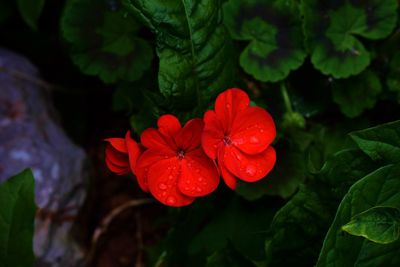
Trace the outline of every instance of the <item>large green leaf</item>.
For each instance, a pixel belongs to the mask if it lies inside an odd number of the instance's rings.
[[[374,40],[387,37],[395,27],[397,18],[397,0],[367,0],[363,1],[353,0],[324,1],[322,0],[302,0],[302,10],[304,17],[304,27],[306,38],[307,47],[311,55],[311,60],[314,66],[323,73],[327,75],[331,75],[337,78],[344,78],[361,73],[370,63],[371,59],[371,54],[357,37]]]
[[[383,167],[368,175],[353,185],[343,199],[339,207],[335,218],[326,236],[324,243],[317,265],[326,267],[335,266],[400,266],[400,240],[384,245],[375,243],[360,237],[351,235],[343,232],[342,226],[349,222],[351,218],[376,206],[388,206],[400,208],[400,164]]]
[[[332,159],[328,160],[320,172],[315,175],[314,179],[305,185],[301,185],[300,189],[286,205],[277,212],[272,223],[270,231],[271,236],[267,239],[266,248],[268,266],[312,266],[315,262],[324,237],[329,225],[333,218],[338,204],[349,188],[353,183],[375,169],[375,165],[368,156],[358,150],[343,150],[335,155]]]
[[[350,234],[357,236],[362,236],[366,238],[371,241],[382,244],[386,244],[391,243],[399,239],[400,235],[400,211],[398,208],[390,207],[374,207],[370,209],[354,216],[346,225],[342,226],[342,229]]]
[[[256,0],[245,1],[237,0],[230,0],[224,6],[224,19],[233,38],[237,40],[243,40],[250,41],[249,45],[243,51],[240,56],[240,64],[246,72],[250,74],[260,81],[269,82],[274,82],[285,79],[291,71],[296,69],[301,66],[305,58],[306,54],[303,47],[303,40],[299,8],[295,1],[277,0],[266,1]]]
[[[240,254],[232,245],[228,245],[226,248],[216,251],[209,257],[208,256],[206,267],[257,267],[253,263]]]
[[[24,171],[0,185],[0,267],[28,267],[33,266],[34,260],[34,256],[32,247],[34,226],[34,220],[36,209],[34,198],[34,179],[30,170],[24,170]]]
[[[364,110],[373,108],[377,100],[378,96],[381,92],[382,88],[380,81],[376,74],[371,71],[365,71],[362,73],[354,77],[347,79],[335,80],[332,84],[332,90],[333,98],[334,102],[338,104],[342,113],[351,118],[361,115]]]
[[[209,100],[216,96],[221,91],[232,85],[233,67],[233,59],[231,42],[228,34],[222,22],[221,5],[221,0],[125,0],[129,9],[143,20],[156,35],[157,51],[160,60],[158,77],[160,92],[166,97],[173,100],[174,104],[182,108],[190,109],[197,104],[203,108],[209,104]]]
[[[360,148],[374,160],[378,161],[382,161],[387,164],[392,163],[396,163],[400,161],[400,121],[395,121],[367,129],[359,131],[353,132],[350,135]]]
[[[153,52],[151,46],[144,39],[137,37],[137,33],[140,28],[138,22],[134,20],[131,16],[127,16],[117,0],[72,0],[67,2],[61,21],[61,28],[63,36],[71,45],[71,56],[73,61],[80,69],[84,73],[90,75],[98,75],[104,82],[111,83],[121,80],[132,81],[139,79],[142,75],[144,71],[150,67],[153,56]]]
[[[31,28],[36,29],[37,27],[37,21],[41,13],[45,3],[45,0],[17,0],[17,4],[18,8],[20,14],[24,20]]]

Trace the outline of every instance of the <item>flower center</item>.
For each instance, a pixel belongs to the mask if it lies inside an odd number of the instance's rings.
[[[177,153],[178,160],[179,158],[180,160],[184,158],[185,154],[186,153],[182,150],[179,150]]]
[[[231,145],[232,143],[232,142],[229,136],[227,135],[225,135],[223,139],[225,145]]]

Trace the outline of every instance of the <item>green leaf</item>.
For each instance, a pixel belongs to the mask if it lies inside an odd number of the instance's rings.
[[[18,8],[20,14],[24,20],[31,28],[36,30],[37,28],[37,21],[39,17],[40,16],[45,3],[45,0],[17,0],[17,4]]]
[[[362,1],[350,0],[330,1],[330,2],[315,0],[302,0],[302,10],[304,17],[304,28],[307,47],[311,55],[311,60],[314,66],[323,73],[327,75],[331,75],[336,78],[344,78],[361,73],[370,63],[371,59],[371,55],[362,42],[358,38],[358,36],[366,39],[375,40],[384,38],[389,35],[396,25],[397,15],[397,0],[391,0],[384,1],[378,0],[368,0]]]
[[[84,73],[88,75],[96,75],[106,83],[112,83],[120,80],[127,81],[133,81],[139,79],[150,66],[153,56],[153,52],[151,46],[144,39],[137,37],[137,33],[140,28],[138,22],[131,17],[126,15],[119,2],[115,0],[106,1],[88,0],[72,0],[67,2],[61,21],[61,28],[63,36],[71,45],[71,50],[70,52],[72,60],[80,69]]]
[[[332,84],[332,90],[333,98],[334,102],[338,104],[343,114],[350,118],[356,117],[362,114],[364,110],[373,108],[376,104],[378,95],[381,93],[382,89],[380,81],[376,74],[371,71],[366,70],[359,75],[343,80],[335,80]]]
[[[382,244],[386,244],[391,243],[399,239],[400,235],[400,211],[398,208],[388,207],[374,207],[370,209],[354,216],[349,223],[345,224],[341,229],[352,235],[364,237],[371,241]]]
[[[400,240],[384,245],[378,244],[357,236],[350,235],[342,231],[342,226],[351,220],[351,218],[376,206],[387,206],[400,208],[400,164],[385,166],[366,176],[353,185],[343,199],[339,207],[334,220],[326,236],[317,265],[326,267],[335,266],[400,266]]]
[[[124,0],[130,10],[144,21],[156,35],[157,53],[160,60],[158,78],[160,91],[167,99],[171,99],[175,105],[183,109],[191,109],[198,104],[201,108],[205,108],[211,99],[223,90],[232,86],[233,68],[233,58],[231,41],[222,21],[220,0],[172,0],[168,1],[158,0]]]
[[[275,216],[270,229],[270,236],[266,242],[266,249],[268,266],[312,266],[318,257],[318,253],[329,224],[332,220],[336,211],[337,206],[342,198],[353,183],[375,169],[376,165],[361,151],[352,149],[339,152],[332,158],[328,160],[320,172],[314,176],[312,180],[305,185],[301,185],[299,190],[287,204],[278,211]]]
[[[400,161],[400,121],[395,121],[367,129],[359,131],[353,132],[350,135],[352,139],[356,142],[359,147],[375,161],[382,161],[387,164],[392,163],[396,163]]]
[[[231,0],[224,5],[224,19],[233,38],[237,40],[251,41],[240,55],[240,64],[246,72],[250,74],[260,81],[269,82],[275,82],[285,79],[291,71],[297,69],[303,64],[306,54],[303,47],[303,39],[299,9],[297,3],[294,1],[273,0],[269,1],[253,0],[249,1]]]
[[[236,251],[233,246],[229,245],[227,247],[221,250],[214,252],[207,260],[207,264],[204,266],[209,267],[256,267],[253,263],[241,255],[240,252]]]
[[[0,267],[29,267],[34,265],[34,256],[32,247],[34,227],[34,220],[36,209],[34,198],[34,179],[30,170],[24,170],[24,171],[8,180],[0,185]]]

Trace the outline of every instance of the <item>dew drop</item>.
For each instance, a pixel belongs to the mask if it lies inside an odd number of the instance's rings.
[[[167,204],[168,204],[172,205],[176,203],[176,198],[172,196],[169,196],[166,200]]]
[[[253,165],[248,165],[245,170],[245,171],[248,175],[253,176],[255,175],[257,170],[256,169]]]
[[[174,178],[172,177],[174,176],[170,175],[167,177],[171,180]]]
[[[204,179],[201,175],[198,179],[199,182],[203,181],[203,179]]]
[[[259,131],[261,132],[259,133],[264,133],[264,129],[261,128]]]
[[[229,108],[231,107],[230,104],[226,104],[226,108],[230,109]]]
[[[251,144],[255,144],[259,143],[259,141],[258,137],[254,136],[251,136],[250,138],[250,142]]]
[[[203,191],[202,188],[198,187],[197,186],[196,191],[200,193],[201,192]]]
[[[187,165],[188,167],[192,167],[192,163],[188,163]]]
[[[167,155],[165,155],[164,158],[168,159],[170,157]]]
[[[242,156],[238,154],[234,155],[236,156],[237,160],[241,161],[242,160]]]
[[[167,194],[167,192],[163,192],[162,195],[164,198]]]
[[[198,173],[200,173],[200,169],[198,169],[194,170]]]
[[[159,185],[159,189],[164,190],[166,190],[167,189],[167,185],[163,183],[160,183]]]

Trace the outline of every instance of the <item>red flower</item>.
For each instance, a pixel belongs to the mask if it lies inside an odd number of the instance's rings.
[[[270,146],[276,135],[276,129],[273,119],[267,111],[259,107],[249,107],[250,101],[248,95],[242,90],[233,88],[221,93],[217,98],[215,104],[215,110],[211,110],[205,113],[204,118],[205,125],[202,137],[202,145],[206,154],[213,160],[217,159],[222,176],[226,184],[232,189],[236,188],[238,179],[248,182],[254,182],[259,180],[268,174],[273,167],[276,161],[276,154],[274,148]]]
[[[137,159],[141,153],[141,150],[138,144],[132,139],[130,135],[130,130],[126,134],[125,138],[109,138],[104,140],[108,142],[105,151],[105,158],[106,164],[111,171],[119,175],[127,174],[135,168]]]
[[[138,160],[135,170],[141,188],[145,191],[150,191],[154,197],[165,205],[178,207],[187,205],[193,202],[196,197],[204,196],[214,191],[217,187],[219,183],[219,174],[214,162],[206,156],[201,147],[201,135],[203,127],[203,121],[200,119],[193,119],[187,122],[183,128],[177,118],[171,115],[162,115],[158,121],[158,129],[150,128],[145,130],[141,136],[141,143],[147,149]]]

